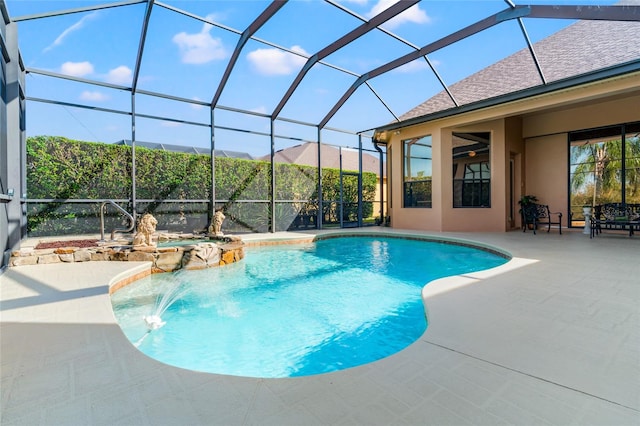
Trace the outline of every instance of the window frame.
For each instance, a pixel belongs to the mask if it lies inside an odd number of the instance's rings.
[[[583,207],[588,207],[609,202],[630,203],[635,203],[639,200],[632,195],[630,177],[638,174],[636,165],[640,158],[637,154],[638,137],[640,136],[640,121],[636,121],[568,132],[568,189],[567,206],[570,213],[569,228],[584,228],[584,212]],[[586,192],[592,192],[589,198],[585,197]],[[602,187],[607,179],[606,189]]]
[[[453,132],[452,137],[461,141],[467,141],[470,143],[460,143],[457,147],[455,141],[452,146],[452,189],[453,193],[452,200],[453,208],[491,208],[491,131],[483,132]],[[479,165],[479,170],[472,170],[471,166]],[[462,178],[456,178],[457,172],[462,172]],[[467,175],[469,171],[473,172],[472,176]]]
[[[429,134],[418,137],[402,140],[403,176],[403,201],[402,208],[432,208],[432,184],[433,178],[432,135]],[[411,177],[411,160],[424,160],[428,162],[428,168],[432,172],[422,178],[415,177]],[[418,146],[428,147],[429,152],[429,156],[420,156],[420,152],[412,154],[408,147],[413,147]],[[428,171],[426,169],[419,172]]]

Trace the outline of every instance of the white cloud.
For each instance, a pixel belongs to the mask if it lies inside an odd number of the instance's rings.
[[[79,30],[89,21],[98,17],[98,10],[84,16],[78,21],[74,24],[67,28],[48,46],[42,52],[46,52],[57,46],[61,45],[64,41],[64,39],[72,33]]]
[[[199,110],[205,107],[203,106],[205,105],[196,104],[190,103],[192,104],[189,104],[191,108],[195,110]],[[194,97],[192,98],[194,101],[198,101],[200,102],[203,100],[198,97]]]
[[[259,73],[265,75],[288,75],[300,69],[305,63],[308,60],[304,57],[274,48],[266,48],[264,49],[257,49],[247,54],[247,58],[255,70]],[[292,46],[291,50],[306,56],[310,56],[299,46]]]
[[[80,62],[69,62],[62,63],[62,65],[60,70],[62,74],[78,77],[86,76],[94,72],[94,68],[92,64],[88,61]]]
[[[182,125],[182,123],[175,122],[171,121],[161,121],[160,124],[161,127],[166,127],[171,128],[178,127]]]
[[[100,102],[108,100],[109,98],[108,96],[100,92],[96,91],[83,91],[80,96],[81,101],[82,100],[89,101],[93,101]]]
[[[130,84],[132,81],[132,70],[126,66],[122,65],[109,71],[106,78],[107,82],[114,84]]]
[[[420,8],[418,3],[390,20],[386,22],[383,26],[387,28],[395,28],[407,22],[418,24],[430,23],[430,18],[425,11]],[[385,10],[397,2],[396,0],[379,0],[367,15],[368,18],[371,18]]]
[[[189,34],[185,32],[181,32],[175,35],[172,40],[179,48],[182,62],[190,64],[202,64],[219,59],[223,59],[227,57],[227,53],[220,38],[214,38],[210,35],[211,25],[205,23],[199,33]],[[207,19],[212,19],[212,16],[208,16]]]
[[[423,58],[419,58],[395,69],[394,72],[405,73],[412,73],[430,69],[429,65]],[[436,68],[439,64],[439,61],[431,60],[432,65]]]
[[[258,107],[250,110],[250,111],[255,113],[262,114],[268,114],[267,109],[265,106],[260,106]]]

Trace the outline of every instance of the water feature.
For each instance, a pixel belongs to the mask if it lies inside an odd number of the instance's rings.
[[[118,291],[112,297],[116,317],[126,335],[142,352],[165,363],[194,370],[251,377],[286,377],[317,374],[339,370],[378,360],[401,350],[420,337],[427,326],[420,290],[428,282],[436,278],[486,269],[504,263],[507,259],[485,251],[457,245],[391,238],[356,237],[322,240],[317,243],[250,248],[242,261],[223,267],[169,274],[155,274]],[[180,297],[169,298],[170,288],[175,288]],[[141,321],[143,316],[152,317],[157,312],[159,317]]]
[[[180,277],[185,273],[181,271],[171,274],[165,282],[164,291],[158,293],[155,303],[152,310],[148,314],[143,316],[142,319],[147,328],[147,330],[143,336],[135,342],[135,346],[139,347],[151,331],[158,330],[167,323],[162,318],[166,310],[174,303],[186,294],[187,288],[184,284],[184,280]]]
[[[170,305],[186,293],[187,288],[183,284],[181,277],[184,272],[178,272],[171,275],[171,278],[167,280],[167,284],[164,293],[158,294],[155,306],[151,313],[143,318],[149,329],[154,330],[161,327],[166,324],[162,320],[162,316]]]

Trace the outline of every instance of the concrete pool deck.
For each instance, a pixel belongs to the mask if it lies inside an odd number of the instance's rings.
[[[381,232],[465,239],[509,251],[515,258],[506,265],[493,270],[433,282],[423,290],[430,324],[423,336],[405,350],[381,361],[335,373],[293,379],[255,379],[194,372],[164,365],[137,351],[123,335],[112,313],[108,291],[110,284],[149,268],[147,263],[94,262],[11,267],[0,276],[0,339],[1,395],[0,424],[5,425],[164,425],[267,425],[358,424],[364,425],[555,424],[640,425],[640,238],[606,233],[593,239],[579,232],[551,233],[423,233],[382,228],[366,228],[349,232]],[[311,232],[243,236],[244,240],[308,238]]]

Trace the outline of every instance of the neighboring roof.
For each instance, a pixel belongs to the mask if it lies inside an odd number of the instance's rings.
[[[343,170],[357,171],[359,167],[358,150],[350,148],[342,148],[325,144],[321,144],[321,150],[322,166],[330,168],[340,168],[340,154],[342,154],[342,166]],[[317,143],[313,142],[305,142],[305,143],[277,151],[274,156],[275,162],[315,166],[317,165],[318,151]],[[375,156],[367,153],[363,151],[362,158],[362,166],[363,172],[372,172],[378,174],[380,173],[380,160]],[[259,158],[263,160],[269,160],[271,156],[267,155]]]
[[[637,22],[601,21],[580,21],[532,45],[547,83],[553,82],[640,59],[639,27]],[[450,91],[460,105],[464,105],[542,85],[543,83],[528,48],[526,48],[450,86]],[[447,92],[443,91],[399,117],[400,122],[456,107]]]
[[[136,146],[152,149],[164,150],[174,152],[210,155],[210,149],[201,148],[189,146],[184,146],[172,144],[157,143],[138,141],[136,141]],[[215,156],[220,157],[247,159],[254,159],[249,153],[225,150],[215,150]],[[131,140],[121,140],[114,143],[116,145],[122,145],[131,146]]]

